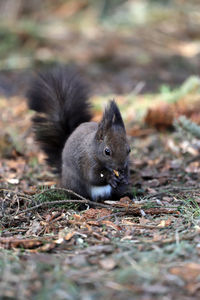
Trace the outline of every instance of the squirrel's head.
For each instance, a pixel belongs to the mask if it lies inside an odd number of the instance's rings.
[[[97,132],[95,138],[98,142],[99,147],[98,148],[98,159],[109,169],[114,169],[119,171],[127,168],[128,162],[128,157],[130,152],[130,148],[129,144],[127,140],[125,128],[123,120],[120,111],[113,99],[109,104],[105,111],[101,121],[100,121]]]

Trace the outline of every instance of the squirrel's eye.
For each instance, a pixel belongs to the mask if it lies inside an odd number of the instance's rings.
[[[111,150],[107,147],[104,149],[105,155],[110,156],[111,152]]]

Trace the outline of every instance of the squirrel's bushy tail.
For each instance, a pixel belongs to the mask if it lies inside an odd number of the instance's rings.
[[[36,111],[37,113],[33,118],[33,127],[35,132],[36,140],[40,143],[42,150],[47,154],[47,162],[59,172],[61,171],[61,158],[64,145],[67,139],[77,126],[84,122],[91,121],[90,105],[88,101],[88,87],[78,75],[75,71],[70,68],[64,67],[58,67],[53,70],[41,73],[36,77],[27,93],[29,108]]]

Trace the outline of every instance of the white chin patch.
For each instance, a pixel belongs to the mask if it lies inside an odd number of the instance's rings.
[[[104,198],[108,197],[107,198],[111,195],[112,187],[110,185],[107,185],[103,186],[91,186],[91,196],[93,200],[97,200],[99,198]]]

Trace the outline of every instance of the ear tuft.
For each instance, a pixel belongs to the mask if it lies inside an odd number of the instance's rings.
[[[106,111],[108,115],[112,119],[111,124],[111,125],[115,125],[119,126],[123,128],[125,128],[123,120],[119,109],[115,101],[113,100],[111,100],[109,104],[109,106],[106,110]]]
[[[111,100],[105,110],[101,121],[99,124],[98,130],[97,131],[96,136],[98,140],[103,140],[103,139],[107,132],[107,130],[113,126],[118,126],[124,129],[125,131],[125,128],[123,120],[121,114],[117,105],[115,101],[113,100]]]

